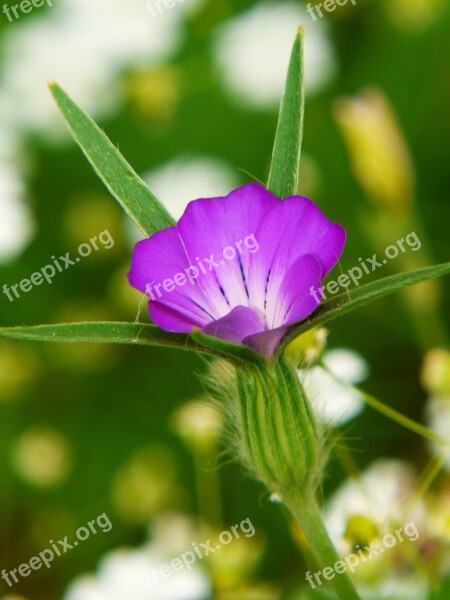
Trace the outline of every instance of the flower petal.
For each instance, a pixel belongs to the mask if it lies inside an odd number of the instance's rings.
[[[185,275],[193,272],[182,241],[175,226],[158,232],[150,238],[143,240],[136,245],[133,255],[131,269],[128,276],[130,284],[155,301],[177,310],[187,317],[203,324],[221,316],[216,312],[213,304],[208,296],[199,285],[195,277]],[[175,285],[173,281],[178,273],[182,275],[178,281],[185,283]],[[164,283],[168,280],[172,280],[172,286],[167,285],[164,290]]]
[[[275,310],[273,321],[265,324],[269,331],[252,336],[244,340],[244,343],[269,358],[273,355],[282,339],[289,329],[289,325],[306,318],[319,306],[310,289],[317,290],[321,283],[321,275],[322,269],[316,257],[311,255],[304,255],[293,264],[280,287]]]
[[[206,322],[200,318],[190,317],[178,310],[158,302],[150,301],[148,304],[149,314],[152,321],[161,328],[166,331],[184,333],[191,333],[192,329],[195,327],[201,328],[205,326]]]
[[[243,339],[255,333],[263,330],[263,326],[257,314],[249,308],[244,306],[237,306],[230,313],[220,319],[208,324],[203,330],[207,334],[218,337],[222,339],[237,343],[242,343]]]
[[[280,287],[274,311],[273,322],[268,324],[270,329],[283,325],[289,325],[304,319],[312,313],[319,305],[312,292],[320,289],[321,281],[322,268],[316,256],[306,255],[298,259],[291,267],[285,277]]]
[[[270,359],[273,355],[282,339],[288,331],[288,327],[279,327],[279,328],[252,335],[243,339],[243,343],[263,355],[265,358]]]
[[[264,215],[279,204],[279,200],[259,184],[248,184],[233,191],[226,197],[196,200],[188,205],[177,226],[184,243],[186,251],[193,266],[200,262],[206,272],[199,272],[198,282],[207,295],[212,298],[217,307],[217,311],[222,314],[239,305],[248,306],[248,292],[247,285],[249,260],[260,251],[258,241],[254,236],[256,230]],[[216,265],[214,268],[211,261]]]
[[[345,231],[341,225],[329,221],[318,207],[308,199],[298,196],[293,196],[280,203],[264,216],[255,234],[262,250],[250,258],[249,276],[250,306],[262,308],[266,312],[269,322],[273,322],[280,287],[287,273],[297,259],[306,254],[315,254],[322,267],[322,279],[328,273],[338,260],[343,250],[345,242]]]

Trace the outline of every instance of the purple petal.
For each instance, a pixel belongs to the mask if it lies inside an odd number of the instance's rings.
[[[265,332],[250,336],[243,340],[245,344],[269,358],[273,355],[282,339],[289,329],[289,325],[304,319],[312,313],[319,305],[310,290],[318,291],[321,284],[321,276],[322,268],[315,256],[305,255],[296,261],[292,266],[284,279],[279,291],[279,295],[275,311],[275,322],[283,325]]]
[[[207,334],[218,337],[222,339],[237,343],[241,343],[246,337],[263,330],[263,326],[257,314],[249,308],[244,306],[236,306],[230,313],[218,320],[207,325],[203,330]]]
[[[288,272],[297,259],[306,254],[315,255],[322,268],[322,279],[329,272],[341,255],[345,242],[345,231],[341,225],[330,222],[320,210],[308,199],[297,196],[293,196],[280,203],[264,216],[255,235],[262,250],[250,258],[249,275],[250,305],[266,311],[268,325],[277,326],[283,324],[274,318],[280,287]]]
[[[279,327],[279,328],[252,335],[244,339],[243,343],[263,355],[265,358],[270,359],[273,355],[282,339],[288,330],[288,327]]]
[[[176,228],[172,227],[158,232],[150,238],[143,240],[136,245],[133,255],[131,269],[128,276],[130,284],[146,294],[149,298],[180,312],[181,315],[199,322],[203,325],[212,320],[220,317],[211,300],[198,284],[195,278],[186,276],[186,272],[193,274],[184,246]],[[175,285],[173,279],[180,273],[184,281],[184,285]],[[164,283],[168,280],[172,280],[173,285],[164,287]],[[182,281],[181,277],[178,281]]]
[[[270,329],[274,328],[280,325],[288,325],[303,320],[313,312],[318,307],[319,303],[316,299],[321,297],[319,291],[321,284],[321,277],[322,269],[315,255],[305,255],[297,260],[292,266],[285,277],[280,288],[274,312],[274,322],[268,325]],[[315,299],[313,291],[316,295]]]
[[[166,331],[184,333],[190,333],[194,327],[201,328],[206,324],[200,319],[190,318],[179,310],[171,308],[159,302],[150,301],[148,304],[149,314],[152,321],[161,328]]]
[[[257,239],[253,237],[261,220],[270,210],[279,205],[279,200],[259,184],[249,184],[235,190],[228,196],[223,198],[201,199],[190,203],[177,226],[185,245],[186,251],[194,266],[200,262],[206,273],[199,272],[199,284],[213,300],[217,307],[217,311],[222,314],[239,305],[248,305],[248,295],[247,282],[250,257],[258,253]]]

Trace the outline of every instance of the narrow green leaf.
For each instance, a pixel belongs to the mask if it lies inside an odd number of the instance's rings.
[[[347,292],[325,302],[317,310],[310,318],[292,327],[282,343],[283,347],[294,338],[314,327],[321,326],[330,321],[346,314],[362,306],[380,298],[387,296],[401,289],[424,281],[442,276],[450,272],[450,263],[444,263],[414,271],[384,278]]]
[[[196,348],[195,344],[190,344],[188,336],[181,334],[172,334],[164,331],[152,325],[135,323],[119,322],[86,322],[84,323],[74,323],[30,326],[8,327],[0,327],[0,337],[33,341],[72,342],[111,343],[116,344],[153,345],[179,346],[187,349]]]
[[[282,199],[297,193],[298,188],[300,159],[303,130],[304,109],[303,60],[303,29],[300,28],[293,46],[288,72],[284,94],[280,110],[267,188],[274,194]]]
[[[219,340],[217,345],[210,341],[210,336],[198,333],[195,338],[187,335],[166,332],[153,325],[137,323],[117,322],[88,322],[82,323],[11,327],[0,327],[0,338],[5,338],[40,342],[89,343],[124,344],[130,345],[172,347],[187,350],[193,350],[201,353],[210,354],[236,362],[255,363],[260,358],[258,354],[247,348]]]
[[[68,96],[60,86],[53,82],[49,86],[53,97],[61,112],[74,138],[88,159],[97,174],[109,190],[144,233],[149,236],[176,223],[159,200],[150,190],[106,136],[89,116],[77,105]]]

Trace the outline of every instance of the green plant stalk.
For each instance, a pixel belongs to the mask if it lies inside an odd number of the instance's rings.
[[[321,568],[330,567],[341,559],[327,532],[317,500],[317,490],[321,488],[329,449],[329,442],[326,431],[317,423],[293,365],[282,357],[275,366],[275,388],[280,401],[281,412],[277,434],[281,437],[285,428],[287,441],[285,445],[282,460],[286,462],[292,454],[293,443],[303,437],[303,455],[293,456],[294,460],[305,460],[308,469],[303,476],[292,478],[288,484],[281,483],[279,490],[281,498],[303,531]],[[333,581],[338,596],[343,600],[361,600],[348,575],[345,571],[343,574],[336,574]]]
[[[327,533],[317,501],[317,493],[322,487],[330,443],[328,431],[316,421],[300,381],[294,364],[281,355],[268,364],[234,368],[221,361],[212,363],[210,373],[205,382],[216,405],[224,411],[229,430],[229,439],[244,466],[273,493],[278,494],[284,504],[294,516],[305,535],[321,568],[334,565],[340,558]],[[335,574],[333,582],[341,600],[360,600],[348,574]]]
[[[290,511],[303,531],[311,547],[313,553],[322,571],[326,567],[332,567],[341,559],[330,538],[323,522],[321,511],[314,496],[310,496],[299,490],[294,490],[287,496],[285,495],[282,499],[284,503]],[[342,600],[361,600],[361,599],[346,571],[341,574],[336,573],[332,581],[339,598]],[[324,583],[328,582],[322,576],[320,580]],[[313,578],[314,584],[318,587],[317,581]]]

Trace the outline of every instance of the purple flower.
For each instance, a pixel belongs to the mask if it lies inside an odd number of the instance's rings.
[[[191,201],[177,225],[160,231],[135,245],[129,283],[149,297],[149,311],[152,321],[166,331],[189,333],[196,327],[208,334],[230,341],[244,344],[270,358],[291,325],[306,318],[317,308],[321,281],[338,261],[345,243],[345,231],[341,225],[329,221],[315,204],[305,197],[293,196],[281,201],[259,184],[249,184],[235,190],[225,197]]]

